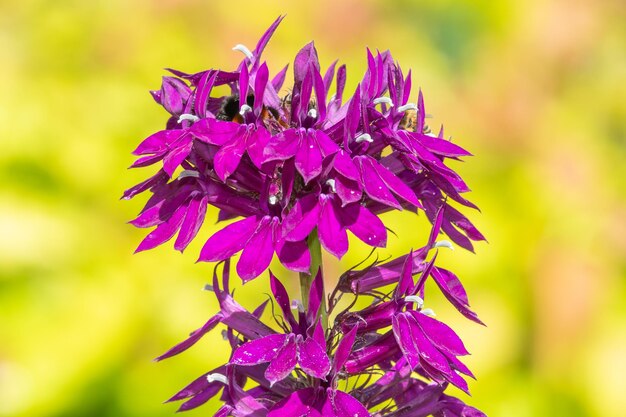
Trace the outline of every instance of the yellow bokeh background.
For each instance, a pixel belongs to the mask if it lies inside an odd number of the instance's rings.
[[[513,0],[376,1],[372,0],[263,1],[125,0],[0,0],[0,386],[0,416],[30,417],[129,416],[171,416],[177,405],[160,403],[192,380],[227,358],[226,346],[217,330],[184,354],[159,364],[151,361],[217,311],[212,295],[201,290],[213,272],[209,264],[195,264],[202,238],[181,255],[168,244],[150,252],[131,255],[144,233],[128,225],[146,198],[120,202],[120,192],[148,176],[152,169],[126,171],[133,159],[129,153],[141,139],[164,125],[166,113],[151,100],[147,90],[158,88],[166,66],[192,72],[208,68],[233,69],[242,57],[230,49],[239,42],[252,47],[265,28],[280,14],[288,14],[265,52],[271,71],[278,71],[306,43],[314,38],[324,68],[336,58],[348,65],[348,91],[352,90],[366,69],[365,47],[390,50],[405,69],[413,69],[413,85],[422,87],[435,126],[444,121],[447,133],[476,155],[455,166],[474,190],[469,196],[483,212],[466,211],[490,241],[471,255],[459,249],[441,254],[441,261],[459,273],[469,293],[472,305],[489,327],[480,327],[460,317],[431,287],[427,298],[442,320],[451,324],[463,337],[473,355],[467,360],[479,380],[470,384],[473,397],[460,396],[492,416],[623,416],[626,408],[626,292],[626,7],[623,1]],[[424,243],[425,223],[409,213],[386,215],[384,220],[397,234],[382,255],[399,255]],[[355,242],[354,251],[339,263],[326,257],[327,281],[365,256],[368,248]],[[267,280],[263,277],[237,291],[245,306],[255,306],[266,296]],[[215,229],[213,211],[199,236],[206,239]],[[217,403],[213,402],[187,415],[212,415]],[[280,272],[289,289],[296,294],[295,276]]]

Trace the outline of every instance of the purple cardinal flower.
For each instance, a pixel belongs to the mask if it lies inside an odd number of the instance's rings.
[[[313,41],[302,48],[293,59],[293,83],[288,82],[287,65],[273,75],[261,55],[281,21],[278,17],[251,50],[239,43],[232,49],[244,55],[238,66],[231,70],[210,69],[191,74],[171,69],[151,96],[166,112],[165,128],[145,138],[133,152],[138,158],[131,167],[157,166],[156,172],[122,194],[126,200],[148,191],[152,194],[131,225],[151,229],[136,250],[146,251],[174,239],[174,248],[183,252],[198,236],[205,239],[198,261],[216,262],[212,283],[205,288],[215,296],[219,310],[181,342],[158,357],[158,361],[176,356],[197,344],[205,335],[219,327],[230,355],[226,363],[214,364],[167,401],[182,401],[179,412],[194,409],[219,396],[215,417],[481,417],[485,414],[446,393],[449,384],[469,392],[464,376],[474,376],[458,358],[469,353],[456,333],[424,306],[429,278],[463,317],[483,324],[470,306],[466,291],[456,273],[437,265],[438,250],[456,245],[473,252],[475,242],[486,239],[458,207],[478,208],[464,196],[470,187],[447,163],[472,155],[444,136],[443,126],[435,136],[427,125],[424,97],[420,89],[413,103],[411,72],[405,74],[390,52],[366,51],[367,69],[352,94],[346,94],[347,68],[334,62],[323,72]],[[432,225],[427,243],[403,256],[361,264],[340,273],[323,275],[322,249],[340,259],[349,251],[348,231],[375,251],[387,245],[388,233],[380,215],[393,210],[423,212]],[[299,274],[300,297],[290,297],[288,287],[269,271],[270,295],[259,300],[251,312],[236,301],[230,280],[231,258],[239,254],[235,270],[244,283],[265,274],[275,256],[284,267]],[[219,229],[206,237],[201,226],[214,215]]]

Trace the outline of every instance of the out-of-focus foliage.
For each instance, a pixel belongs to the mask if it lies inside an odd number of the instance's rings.
[[[0,416],[170,416],[176,407],[159,403],[226,356],[219,332],[212,333],[186,354],[158,365],[150,361],[207,319],[217,308],[201,289],[212,273],[209,264],[194,264],[201,242],[193,244],[182,257],[167,246],[132,257],[143,233],[125,224],[140,209],[141,201],[119,202],[120,192],[147,175],[125,170],[132,160],[129,153],[141,138],[163,126],[165,115],[146,92],[159,86],[164,66],[191,71],[214,67],[233,68],[241,57],[229,49],[236,43],[252,44],[277,14],[288,13],[265,55],[275,72],[305,43],[315,38],[323,66],[339,56],[349,64],[349,86],[354,86],[365,68],[365,47],[389,49],[404,67],[412,66],[414,85],[423,87],[434,127],[445,121],[446,132],[476,155],[457,167],[475,191],[470,196],[483,210],[471,215],[491,243],[478,247],[476,256],[459,250],[440,254],[463,277],[473,305],[487,325],[485,329],[467,322],[435,297],[428,300],[440,316],[458,330],[473,354],[470,365],[479,378],[468,401],[493,416],[618,416],[626,407],[626,289],[624,283],[626,261],[626,9],[623,1],[427,1],[319,0],[315,2],[257,1],[220,2],[173,0],[44,1],[18,0],[0,2],[0,302]],[[424,242],[423,220],[406,213],[385,218],[398,235],[383,253],[397,255]],[[326,258],[327,280],[367,255],[366,246],[337,264]],[[268,285],[262,278],[237,291],[251,306]],[[210,415],[210,406],[188,415]],[[207,238],[213,231],[207,225],[200,233]]]

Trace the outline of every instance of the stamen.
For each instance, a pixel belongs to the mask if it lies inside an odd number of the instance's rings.
[[[375,105],[379,104],[384,103],[388,105],[393,107],[394,105],[393,101],[388,97],[379,97],[375,99],[371,102]]]
[[[405,299],[406,302],[413,302],[417,304],[418,309],[422,309],[424,302],[424,301],[421,297],[413,295],[409,296],[406,296]]]
[[[185,170],[181,172],[178,177],[179,180],[188,177],[192,177],[199,178],[200,176],[199,172],[194,170]]]
[[[421,313],[430,317],[436,317],[436,315],[434,311],[431,308],[421,309]]]
[[[312,118],[317,118],[317,110],[313,108],[308,111],[308,116]]]
[[[370,143],[374,141],[373,140],[370,134],[364,133],[357,137],[355,140],[356,143],[360,143],[364,141],[366,141]]]
[[[240,109],[239,114],[243,116],[246,113],[252,111],[252,109],[249,105],[245,104],[243,104]]]
[[[333,193],[336,193],[336,183],[335,179],[328,179],[326,182],[326,183],[331,189]]]
[[[432,246],[435,248],[447,248],[451,250],[454,250],[454,247],[451,242],[450,242],[446,240],[442,240],[437,242]]]
[[[254,56],[252,53],[245,45],[241,44],[237,44],[236,46],[231,49],[234,51],[238,51],[244,54],[248,59],[252,60]]]
[[[186,120],[188,121],[197,122],[199,119],[199,117],[195,115],[189,114],[181,114],[178,119],[178,122],[179,124]]]
[[[291,303],[291,309],[296,310],[297,310],[301,313],[304,313],[305,311],[304,307],[301,301],[297,299],[293,299]]]
[[[209,284],[205,284],[203,288],[203,290],[208,291],[212,291],[210,292],[214,291],[214,289],[213,285]]]
[[[408,103],[404,105],[397,108],[397,111],[400,112],[404,112],[408,110],[413,110],[417,111],[418,109],[417,105],[413,103]]]
[[[270,205],[276,205],[278,203],[278,199],[276,195],[270,195],[268,200]]]
[[[228,385],[228,381],[226,376],[222,374],[218,373],[211,373],[213,374],[208,374],[206,378],[209,383],[212,383],[216,381],[223,383],[224,385]]]

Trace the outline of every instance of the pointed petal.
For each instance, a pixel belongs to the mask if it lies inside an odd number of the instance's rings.
[[[468,355],[469,354],[462,341],[450,327],[443,323],[435,319],[415,311],[412,312],[412,313],[423,332],[437,347],[453,355],[458,356]]]
[[[316,276],[311,283],[308,302],[307,321],[309,323],[313,323],[316,318],[318,317],[319,311],[325,296],[324,291],[324,283],[322,275],[322,271],[320,267],[317,272]]]
[[[242,345],[235,350],[230,361],[231,364],[243,366],[250,366],[268,362],[276,358],[280,349],[285,346],[288,340],[288,335],[282,334],[272,334],[265,337],[247,342]]]
[[[303,240],[295,242],[286,241],[285,239],[281,239],[277,244],[276,251],[280,261],[286,268],[296,272],[308,272],[310,268],[310,263],[311,261],[310,254],[307,243]]]
[[[289,65],[286,65],[280,72],[275,75],[271,82],[274,89],[278,92],[279,92],[282,87],[285,80],[286,75],[287,71]]]
[[[353,326],[351,330],[346,334],[342,338],[335,352],[333,366],[333,372],[337,373],[341,371],[347,360],[352,351],[352,348],[357,334],[358,326]]]
[[[329,388],[327,391],[327,399],[322,408],[322,414],[326,417],[371,417],[370,413],[367,410],[359,401],[350,395],[341,391],[334,391]]]
[[[160,356],[154,360],[159,361],[174,356],[188,349],[192,346],[198,341],[207,333],[217,326],[216,325],[220,323],[222,318],[222,314],[218,313],[212,317],[200,328],[193,331],[187,339],[179,343]]]
[[[336,214],[331,201],[328,197],[322,195],[320,203],[321,209],[318,226],[319,237],[321,245],[330,253],[340,259],[348,251],[348,240],[346,230],[341,224]]]
[[[241,129],[241,125],[233,122],[217,120],[210,118],[205,118],[193,124],[190,131],[196,138],[203,142],[210,144],[221,146],[231,141],[233,137],[239,133]]]
[[[337,153],[340,149],[338,145],[326,134],[320,130],[309,129],[309,135],[313,134],[314,141],[314,145],[317,145],[323,157],[325,158],[330,155]]]
[[[265,91],[266,86],[268,81],[269,73],[266,63],[263,63],[259,68],[256,73],[255,81],[254,100],[254,108],[255,114],[259,114],[261,110],[263,103],[263,98]]]
[[[362,196],[362,191],[359,183],[355,181],[346,178],[342,175],[338,175],[334,178],[335,182],[335,190],[342,203],[344,206],[353,203],[360,201]]]
[[[214,158],[214,166],[215,172],[219,178],[223,181],[233,173],[237,168],[245,151],[245,141],[241,138],[236,138],[232,143],[221,148],[216,154]]]
[[[317,391],[313,388],[305,388],[305,389],[293,392],[286,398],[280,401],[274,405],[267,415],[267,417],[322,417],[322,414],[313,407],[317,400]]]
[[[360,156],[354,159],[361,171],[361,183],[369,197],[376,201],[399,210],[403,210],[401,206],[390,192],[386,184],[382,180],[373,164],[371,158],[364,156]]]
[[[324,379],[330,370],[331,367],[330,360],[327,355],[325,350],[312,338],[308,338],[299,345],[298,354],[298,362],[301,368],[308,374],[316,378]]]
[[[357,167],[348,153],[343,150],[341,150],[335,154],[333,161],[333,168],[343,176],[354,181],[359,181],[361,177],[359,171]]]
[[[270,281],[271,289],[273,296],[281,310],[284,318],[293,328],[298,325],[297,324],[293,315],[291,311],[290,299],[285,288],[282,284],[274,275],[270,270]]]
[[[199,261],[204,261],[213,262],[223,260],[229,258],[236,253],[242,250],[258,226],[260,219],[254,216],[251,216],[235,222],[229,225],[212,235],[207,241],[201,251]]]
[[[258,228],[247,243],[237,264],[237,272],[244,282],[253,279],[257,277],[266,270],[271,262],[274,252],[274,229],[278,220],[269,216],[265,216],[261,221]]]
[[[174,246],[176,250],[183,251],[197,234],[204,221],[207,209],[208,195],[201,198],[195,198],[191,200],[188,207],[177,238]]]
[[[146,236],[139,245],[135,252],[136,253],[154,248],[162,244],[171,239],[180,227],[187,209],[184,206],[177,209],[169,220],[161,224]]]
[[[284,345],[279,351],[268,367],[265,372],[265,376],[270,383],[273,384],[287,377],[294,369],[297,363],[297,347],[294,334],[289,334]]]
[[[412,189],[385,167],[377,162],[373,162],[372,164],[375,168],[379,176],[390,190],[395,194],[416,207],[423,209],[422,203],[420,203]]]
[[[282,222],[283,235],[287,241],[301,241],[305,239],[317,225],[319,219],[320,207],[317,196],[309,194],[302,198],[298,199],[290,211]]]
[[[365,207],[359,204],[353,204],[340,209],[335,202],[334,209],[336,213],[342,214],[342,222],[355,236],[368,245],[376,247],[386,247],[387,239],[387,231],[383,223],[380,218],[372,213]]]
[[[300,146],[300,137],[295,129],[288,129],[282,133],[271,137],[271,138],[263,152],[263,156],[262,161],[265,162],[277,160],[286,160],[295,156]]]

